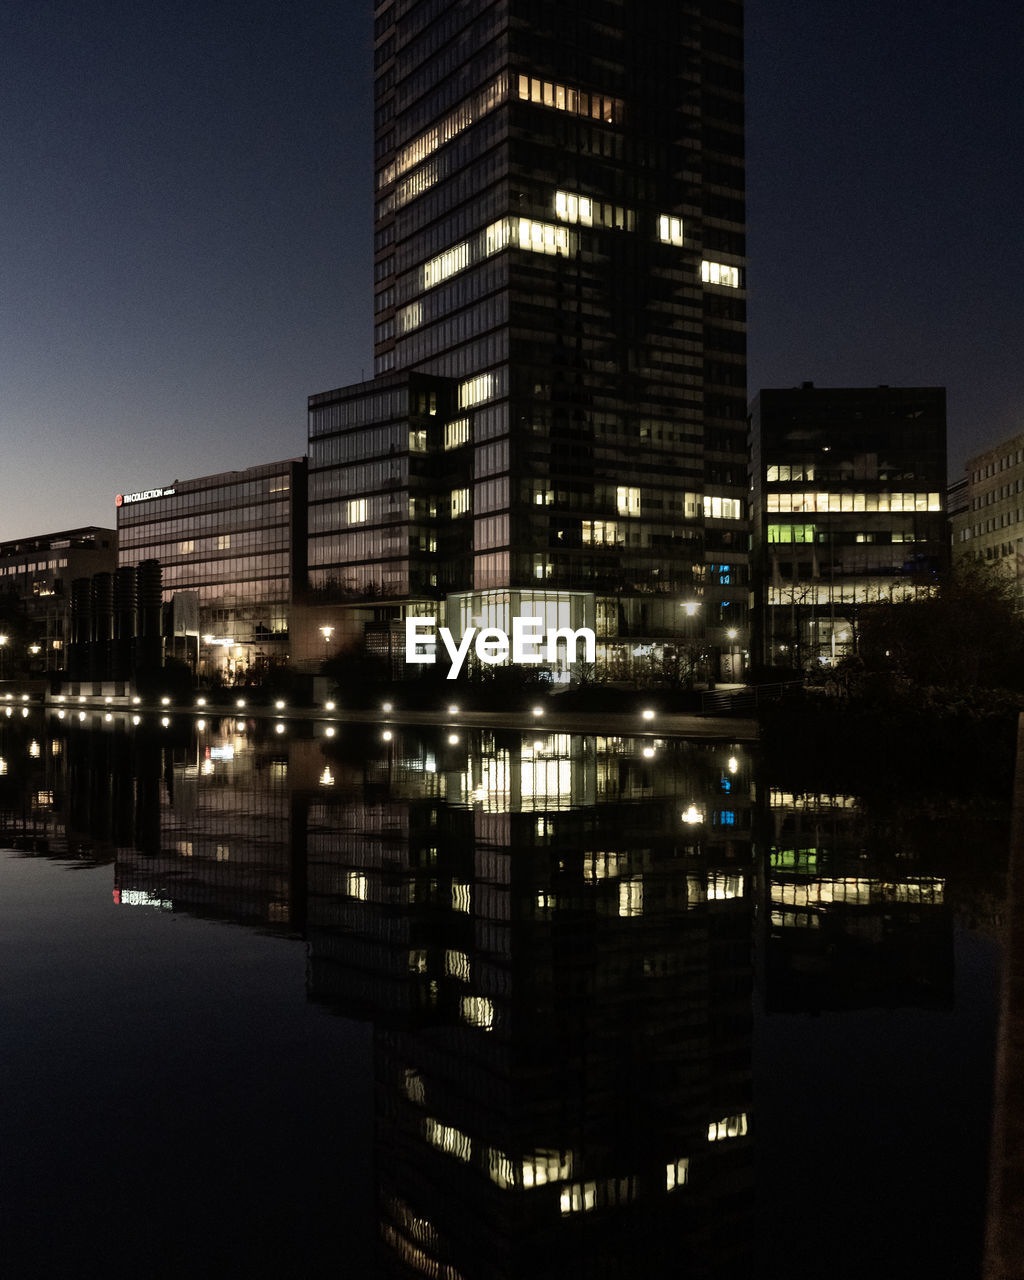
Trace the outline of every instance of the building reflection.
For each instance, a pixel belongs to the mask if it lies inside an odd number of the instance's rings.
[[[361,789],[339,761],[309,808],[310,995],[374,1021],[381,1273],[395,1276],[662,1275],[676,1268],[706,1276],[749,1275],[751,970],[749,774],[729,749],[668,747],[638,740],[552,735],[449,734],[442,730],[432,741],[397,733],[365,764]]]
[[[765,970],[766,1007],[771,1013],[903,1006],[948,1009],[953,1005],[954,952],[952,911],[947,902],[945,878],[918,851],[888,833],[876,842],[865,838],[865,814],[857,796],[768,789],[767,798],[766,916],[768,924]]]
[[[379,1274],[397,1277],[751,1275],[754,1115],[750,1109],[755,941],[768,1013],[889,1007],[948,1008],[953,992],[953,904],[942,861],[894,826],[872,826],[858,797],[759,786],[751,757],[727,745],[591,736],[317,724],[306,733],[225,718],[136,727],[132,716],[75,713],[41,724],[15,714],[0,721],[0,839],[27,852],[113,861],[115,900],[123,907],[185,912],[307,941],[307,995],[326,1010],[372,1024]]]

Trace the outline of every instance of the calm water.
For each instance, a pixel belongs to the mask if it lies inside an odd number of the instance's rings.
[[[207,1275],[510,1277],[976,1276],[982,1223],[998,960],[995,938],[1007,831],[1001,814],[960,804],[910,815],[870,798],[804,789],[737,745],[432,729],[299,728],[226,721],[135,728],[124,718],[59,721],[36,712],[0,722],[0,1210],[4,1274],[16,1277]]]

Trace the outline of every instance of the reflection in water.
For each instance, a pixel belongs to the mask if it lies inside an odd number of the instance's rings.
[[[334,1013],[372,1023],[379,1274],[445,1279],[523,1276],[755,1276],[753,1159],[759,1124],[751,1093],[754,973],[763,967],[764,1004],[773,1013],[882,1007],[950,1008],[953,992],[952,909],[943,870],[890,838],[867,844],[859,799],[759,788],[749,754],[735,746],[574,735],[340,727],[298,739],[226,719],[157,736],[116,717],[113,721],[0,726],[0,835],[8,846],[114,863],[114,900],[122,907],[189,913],[306,940],[308,997]]]

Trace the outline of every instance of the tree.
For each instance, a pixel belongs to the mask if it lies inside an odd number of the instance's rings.
[[[981,687],[1024,690],[1024,626],[1013,582],[983,565],[969,564],[958,568],[932,597],[897,603],[865,606],[862,612],[860,651],[868,670],[891,672],[918,686],[973,689]]]

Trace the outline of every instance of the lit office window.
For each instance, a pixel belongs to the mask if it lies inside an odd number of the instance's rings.
[[[678,217],[667,215],[660,215],[658,219],[658,233],[660,241],[681,247],[683,243],[683,227],[682,220]]]
[[[705,283],[733,288],[740,288],[740,269],[737,267],[711,261],[703,260],[701,264],[701,280]]]
[[[940,494],[935,492],[867,493],[851,492],[813,492],[769,493],[766,497],[766,508],[769,513],[826,512],[937,512],[942,510]]]
[[[782,524],[768,523],[768,543],[813,543],[815,539],[815,524]]]
[[[469,488],[462,488],[451,491],[450,500],[450,510],[451,518],[454,519],[468,514],[471,508]]]
[[[597,227],[633,231],[635,227],[635,212],[631,209],[579,194],[558,190],[555,194],[555,214],[563,222],[590,227]]]
[[[467,267],[470,259],[469,252],[470,246],[468,241],[463,241],[427,262],[421,269],[421,288],[430,289]]]
[[[641,490],[637,487],[618,486],[616,490],[616,502],[618,514],[626,516],[639,516],[641,512]]]
[[[364,872],[351,871],[347,873],[346,889],[349,896],[362,900],[366,900],[368,893],[368,879]]]
[[[470,963],[468,955],[462,951],[448,950],[445,955],[445,971],[447,975],[466,982],[470,981]]]
[[[463,409],[472,407],[493,397],[495,393],[495,381],[493,373],[479,375],[459,384],[458,393],[458,408]]]
[[[463,417],[445,424],[444,437],[444,446],[446,450],[456,448],[470,441],[470,421],[468,417]]]
[[[689,1158],[682,1158],[666,1165],[666,1190],[670,1191],[686,1185],[688,1182]]]
[[[520,100],[577,115],[584,116],[609,124],[622,122],[623,104],[621,100],[598,94],[593,94],[568,86],[520,74],[517,83],[518,96]]]
[[[397,314],[398,329],[401,334],[408,333],[422,323],[424,313],[422,301],[416,300],[399,310]]]
[[[710,495],[705,495],[703,499],[704,515],[705,519],[711,518],[718,519],[742,519],[742,505],[741,500]]]
[[[362,498],[349,500],[347,504],[347,508],[348,524],[354,524],[365,522],[367,518],[367,499]]]
[[[615,521],[595,521],[582,521],[581,531],[582,541],[586,545],[605,546],[623,545],[624,541],[624,529]]]

